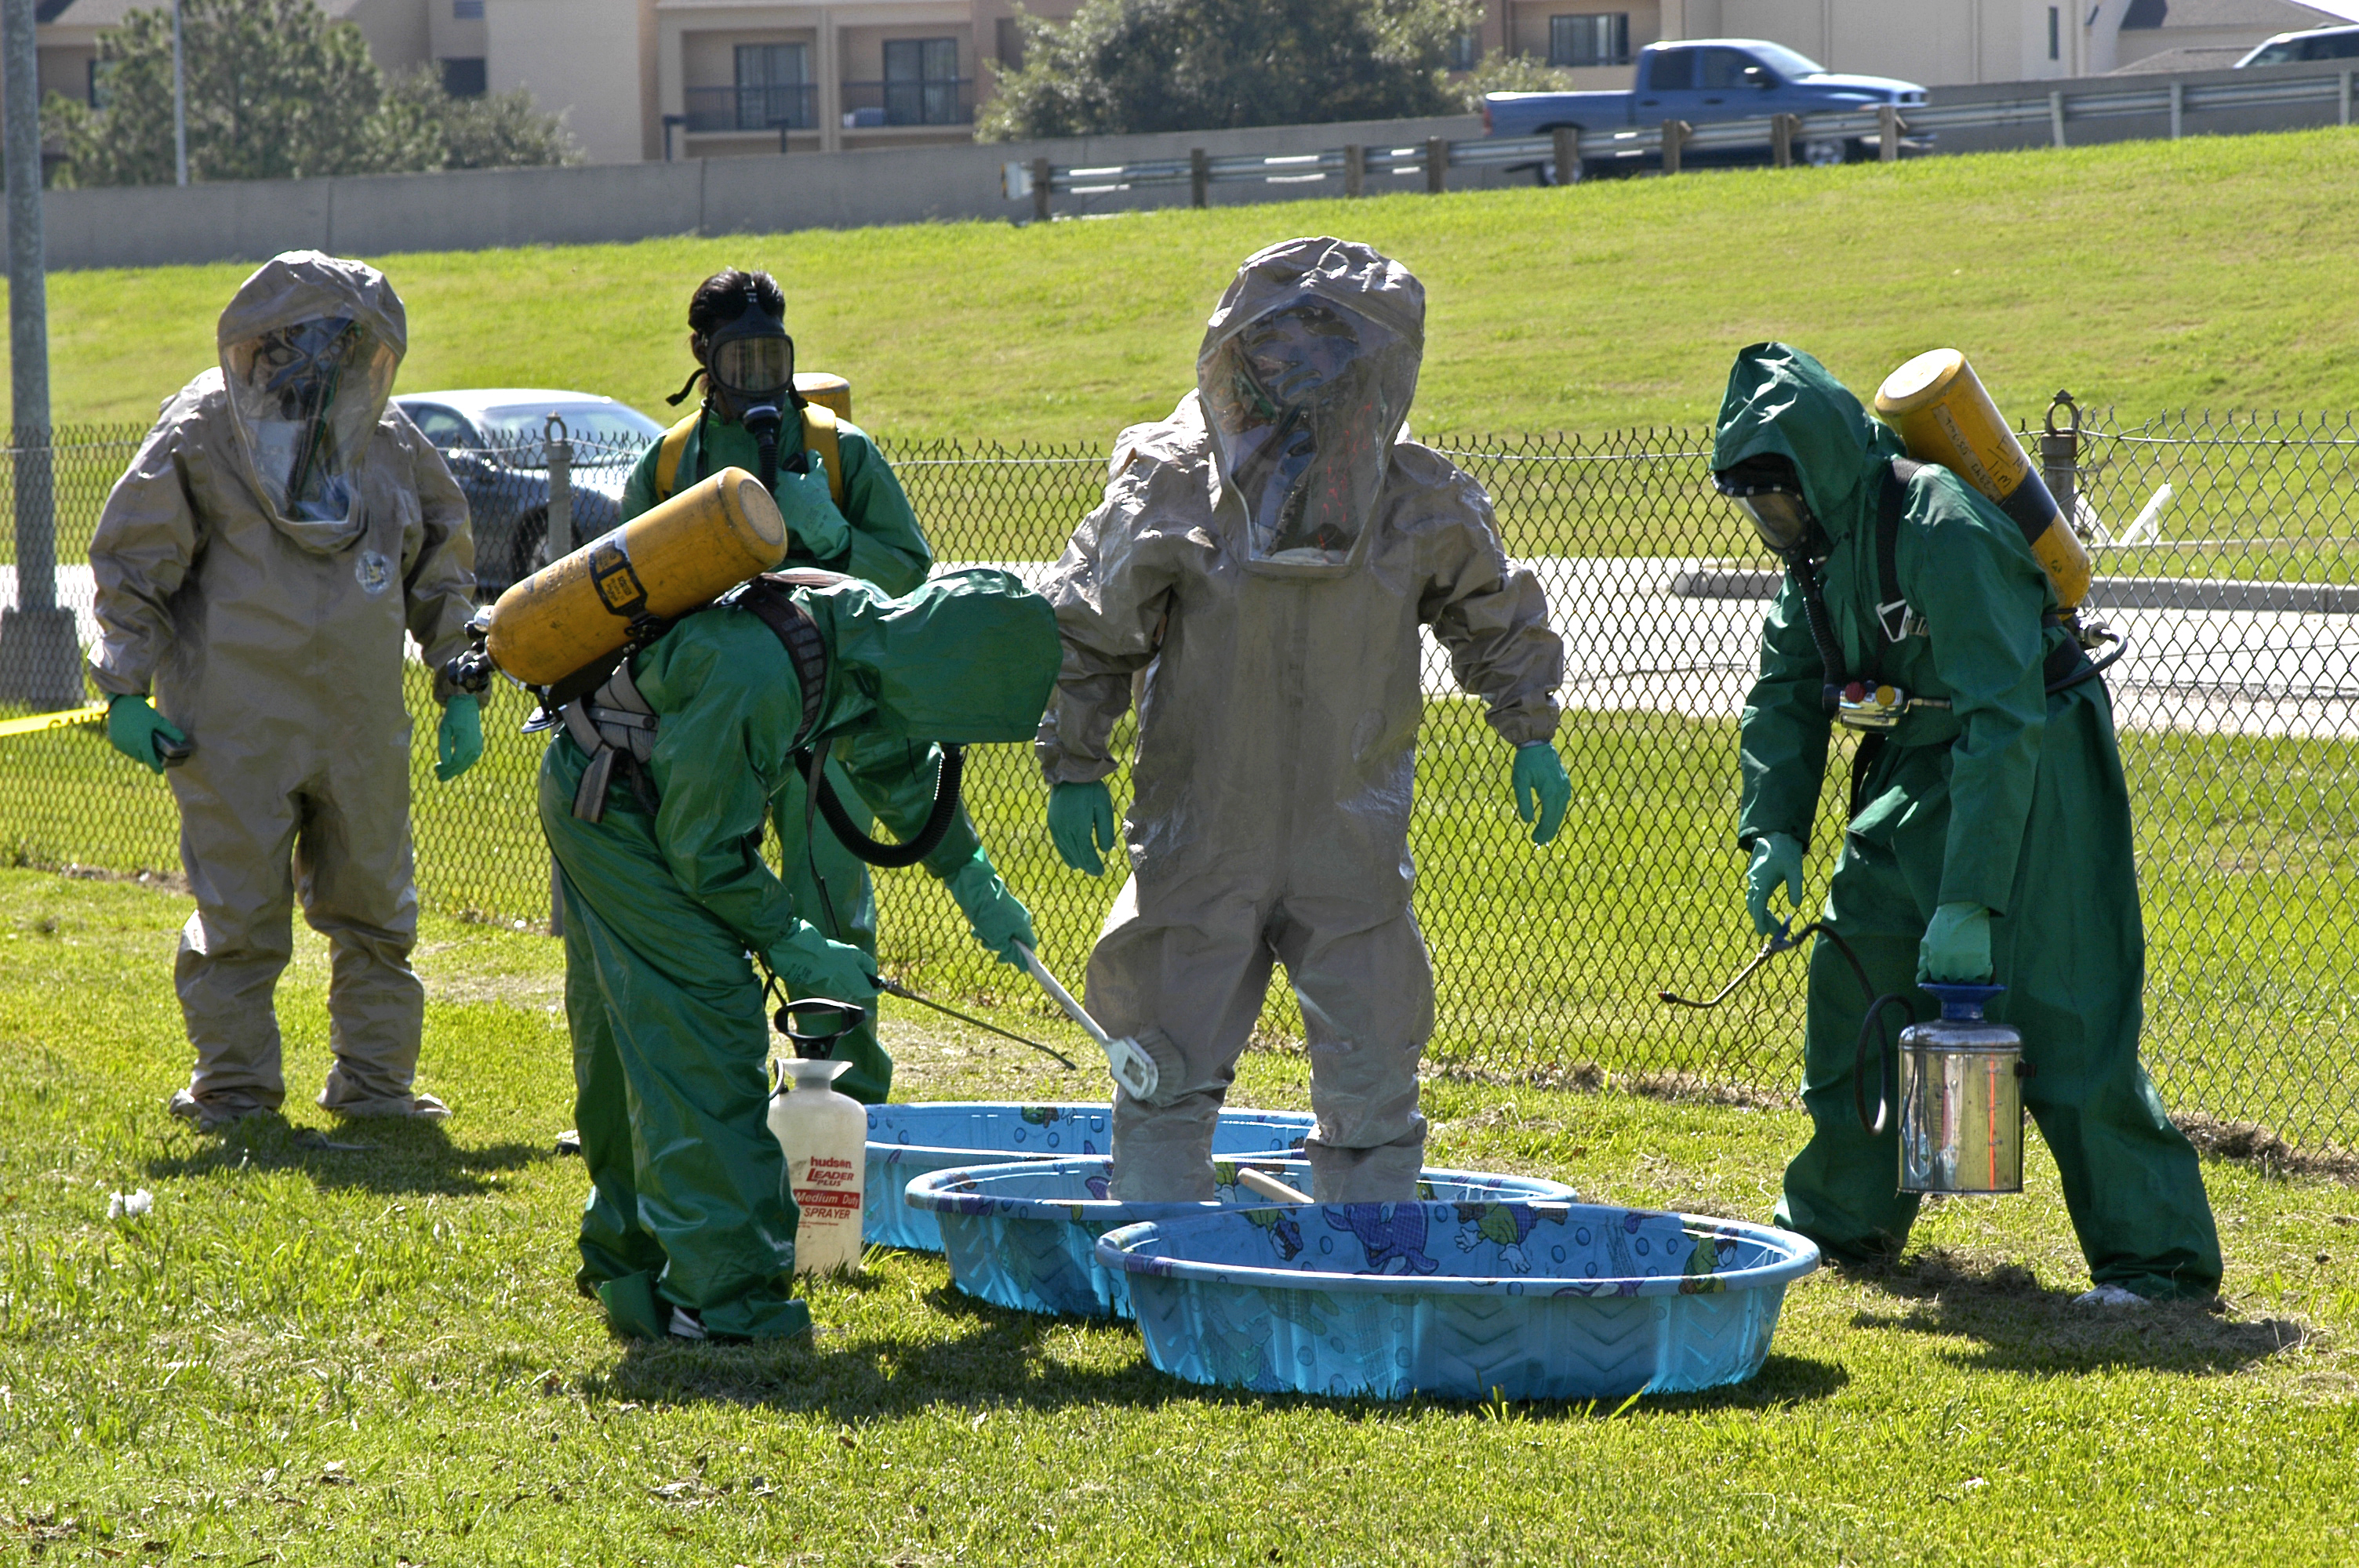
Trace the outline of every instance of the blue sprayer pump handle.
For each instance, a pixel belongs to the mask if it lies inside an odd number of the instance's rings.
[[[2007,988],[2001,985],[1987,983],[1961,983],[1928,981],[1923,983],[1923,989],[1934,996],[1941,1004],[1941,1019],[1951,1022],[1977,1022],[1983,1020],[1984,1006]]]

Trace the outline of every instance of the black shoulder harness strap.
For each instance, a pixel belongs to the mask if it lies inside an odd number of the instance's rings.
[[[760,574],[733,592],[731,598],[760,618],[783,644],[797,673],[802,697],[802,715],[793,744],[799,748],[808,744],[822,716],[827,687],[827,648],[811,617],[790,597],[793,587],[820,586],[838,579],[836,574],[813,572]]]

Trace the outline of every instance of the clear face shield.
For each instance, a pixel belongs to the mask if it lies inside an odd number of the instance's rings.
[[[784,406],[793,378],[794,349],[780,321],[757,308],[748,308],[734,319],[716,329],[706,342],[705,365],[710,380],[733,418],[760,406]]]
[[[233,345],[224,353],[224,373],[234,415],[266,499],[281,518],[297,523],[342,524],[351,514],[368,442],[389,396],[398,360],[368,329],[342,317],[302,321]]]
[[[1217,346],[1201,384],[1207,416],[1223,460],[1223,483],[1242,497],[1248,519],[1251,558],[1291,565],[1347,565],[1372,514],[1415,383],[1419,350],[1398,334],[1343,307],[1307,295],[1244,326]]]
[[[1814,535],[1816,521],[1789,463],[1773,460],[1751,461],[1714,474],[1714,487],[1720,493],[1735,501],[1745,513],[1758,536],[1772,552],[1783,557],[1807,547]]]

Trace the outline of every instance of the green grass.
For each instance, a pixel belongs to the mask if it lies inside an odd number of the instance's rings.
[[[1710,420],[1735,347],[1771,335],[1802,342],[1863,390],[1907,356],[1940,342],[1963,346],[2010,412],[2035,414],[2059,385],[2138,419],[2163,406],[2359,408],[2359,136],[2324,131],[1965,157],[1808,171],[1746,170],[1538,189],[1159,212],[1115,221],[1025,227],[979,223],[380,257],[408,303],[412,346],[403,386],[555,385],[606,393],[655,414],[686,372],[684,300],[697,279],[724,263],[767,265],[786,283],[803,364],[850,375],[863,424],[897,438],[1104,443],[1122,424],[1162,415],[1189,385],[1202,320],[1245,254],[1290,234],[1336,231],[1374,243],[1415,267],[1430,292],[1430,343],[1415,420],[1419,429],[1596,431]],[[60,273],[50,280],[54,422],[148,421],[159,400],[215,360],[214,324],[245,265]]]
[[[1734,724],[1639,712],[1569,712],[1558,736],[1575,791],[1560,839],[1536,849],[1511,814],[1504,749],[1468,700],[1434,700],[1427,708],[1411,843],[1418,860],[1417,913],[1434,956],[1440,1007],[1434,1056],[1490,1072],[1545,1076],[1591,1062],[1619,1073],[1701,1073],[1724,1084],[1786,1085],[1799,1069],[1803,964],[1781,959],[1717,1013],[1691,1014],[1656,1002],[1658,989],[1707,996],[1747,960],[1755,944],[1739,896]],[[2270,1125],[2288,1139],[2359,1145],[2359,1107],[2347,1080],[2348,979],[2359,963],[2348,911],[2359,899],[2359,763],[2341,741],[2130,734],[2122,742],[2134,802],[2148,952],[2147,1053],[2174,1106]],[[421,896],[429,908],[505,925],[547,919],[547,860],[534,784],[542,741],[516,733],[528,703],[513,690],[495,693],[484,762],[451,784],[434,782],[424,678],[413,668],[413,794]],[[96,726],[0,744],[0,863],[84,864],[125,873],[178,868],[177,820],[167,787],[110,751]],[[1034,914],[1048,961],[1077,984],[1120,878],[1092,880],[1064,869],[1046,835],[1045,795],[1027,747],[977,747],[967,772],[967,805],[998,866]],[[1050,1004],[979,951],[940,884],[914,870],[880,875],[885,959],[903,980],[955,1005],[979,1004],[1016,1024],[1048,1025]],[[1844,762],[1838,757],[1822,795],[1810,900],[1831,870]],[[1264,1020],[1274,1034],[1299,1034],[1299,1018],[1281,987]],[[1125,772],[1110,781],[1119,804],[1130,798]],[[1127,720],[1114,752],[1131,754]]]
[[[1625,1562],[2340,1563],[2359,1527],[2359,1230],[2347,1188],[2206,1162],[2229,1263],[2228,1308],[2091,1320],[2065,1303],[2085,1282],[2046,1156],[2034,1141],[2027,1195],[1930,1208],[1907,1265],[1884,1279],[1813,1276],[1790,1291],[1773,1357],[1754,1384],[1712,1395],[1640,1400],[1627,1408],[1267,1400],[1185,1387],[1151,1370],[1132,1331],[1010,1314],[960,1297],[939,1260],[881,1255],[862,1281],[814,1289],[815,1340],[755,1349],[617,1343],[570,1286],[581,1170],[548,1152],[571,1113],[555,946],[535,936],[429,918],[419,956],[430,995],[422,1084],[456,1105],[448,1127],[333,1126],[307,1103],[325,1067],[322,945],[304,933],[282,994],[292,1093],[287,1124],[202,1140],[160,1112],[187,1065],[168,969],[185,901],[164,892],[16,871],[0,877],[0,1560],[348,1563],[1540,1563]],[[1594,1199],[1761,1218],[1803,1126],[1796,1113],[1435,1081],[1426,1087],[1437,1162],[1560,1174]],[[888,1003],[907,1095],[1044,1096],[1093,1090],[1014,1047],[934,1030]],[[1266,1051],[1247,1057],[1239,1099],[1303,1105],[1301,1059]],[[110,1192],[153,1191],[146,1220],[106,1220]]]

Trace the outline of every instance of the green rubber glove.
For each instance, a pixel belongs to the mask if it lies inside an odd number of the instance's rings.
[[[437,731],[438,761],[434,771],[437,781],[447,782],[463,773],[480,759],[484,747],[479,699],[472,694],[454,694],[446,705]]]
[[[1038,943],[1027,909],[1010,892],[984,850],[979,848],[974,856],[945,882],[945,886],[968,920],[973,935],[983,947],[995,955],[1002,963],[1020,969],[1026,968],[1016,945],[1037,949]]]
[[[1973,903],[1951,903],[1939,905],[1920,944],[1917,978],[1919,982],[1975,982],[1988,979],[1994,972],[1990,939],[1991,911]]]
[[[161,773],[166,763],[158,748],[159,736],[177,747],[187,744],[186,735],[158,714],[146,697],[134,694],[119,694],[110,698],[106,719],[108,741],[121,752],[156,773]]]
[[[1062,783],[1053,785],[1048,813],[1049,832],[1060,857],[1069,868],[1097,877],[1105,870],[1099,851],[1112,851],[1117,843],[1111,794],[1103,780],[1085,783]]]
[[[780,469],[773,492],[791,537],[791,543],[818,559],[831,559],[843,553],[850,545],[849,524],[832,503],[822,456],[815,451],[808,453],[809,471],[798,474]]]
[[[765,960],[788,989],[789,1001],[821,997],[873,1009],[880,988],[873,961],[859,948],[826,938],[813,925],[798,921],[794,932],[766,950]]]
[[[1803,848],[1797,838],[1772,831],[1756,838],[1745,876],[1746,904],[1756,933],[1766,935],[1777,931],[1779,922],[1771,916],[1769,906],[1772,893],[1782,881],[1789,904],[1799,910],[1803,897]]]
[[[1519,746],[1515,752],[1511,778],[1511,787],[1519,820],[1535,824],[1530,837],[1534,844],[1546,845],[1557,836],[1571,799],[1571,784],[1566,771],[1551,742],[1535,742]]]

